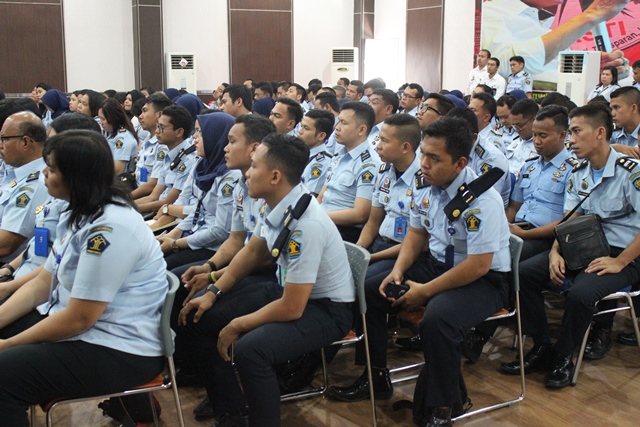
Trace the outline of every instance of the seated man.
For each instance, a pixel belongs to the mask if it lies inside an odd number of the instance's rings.
[[[280,392],[273,366],[328,345],[346,334],[352,323],[351,303],[355,300],[355,290],[344,244],[335,226],[312,196],[307,194],[299,179],[309,158],[309,150],[298,138],[277,134],[267,136],[253,154],[252,165],[247,174],[247,186],[251,197],[265,199],[267,206],[248,245],[238,253],[220,279],[209,287],[205,295],[189,302],[180,313],[180,322],[187,325],[185,333],[205,381],[208,396],[216,413],[222,415],[216,426],[246,425],[247,405],[250,425],[280,426]],[[269,282],[233,287],[249,273],[269,260],[276,261],[287,276],[281,283]],[[241,335],[232,354],[243,386],[240,390],[231,362],[230,346]],[[282,220],[290,215],[291,209],[302,212],[300,199],[307,202],[308,206],[296,221]]]
[[[451,426],[451,410],[461,377],[461,342],[466,331],[505,306],[508,294],[507,273],[510,269],[509,231],[500,195],[491,187],[467,204],[464,200],[460,187],[477,179],[476,173],[466,167],[473,142],[473,133],[465,120],[447,117],[433,123],[425,130],[421,148],[421,175],[414,181],[409,230],[401,245],[400,253],[391,273],[378,286],[367,286],[367,324],[376,398],[390,398],[392,389],[386,364],[387,338],[387,313],[402,306],[410,310],[426,307],[420,330],[425,360],[425,406],[433,409],[428,426]],[[352,397],[363,398],[358,389],[369,387],[366,374],[349,387],[331,387],[332,394],[344,400],[357,400]],[[407,284],[409,290],[397,300],[385,297],[385,290],[395,284]],[[364,346],[360,342],[356,348],[356,364],[364,364]],[[444,209],[450,202],[452,206],[449,218]],[[424,251],[428,241],[428,251]]]
[[[328,137],[333,132],[334,116],[329,111],[321,109],[312,109],[303,117],[298,136],[310,150],[310,156],[309,161],[302,175],[302,181],[307,189],[315,196],[319,194],[323,187],[326,179],[326,174],[333,156],[328,151],[325,143]]]
[[[613,121],[616,127],[610,142],[615,150],[625,155],[637,158],[640,158],[640,149],[638,146],[638,132],[640,128],[640,90],[632,86],[617,89],[611,93],[611,97],[609,105],[612,111]]]
[[[556,241],[551,249],[527,260],[520,265],[522,332],[533,337],[534,345],[524,358],[525,373],[549,369],[545,384],[548,388],[561,388],[570,384],[574,367],[572,360],[573,351],[581,342],[597,309],[594,304],[604,296],[637,283],[640,279],[640,184],[638,161],[624,157],[610,147],[609,142],[612,132],[612,119],[610,111],[606,106],[596,103],[574,109],[570,114],[571,147],[575,155],[584,161],[573,169],[566,191],[564,210],[568,213],[584,200],[572,217],[588,213],[598,214],[603,219],[602,226],[611,250],[611,256],[594,259],[585,269],[574,271],[568,269]],[[554,346],[551,341],[542,292],[546,287],[550,279],[554,285],[562,286],[570,280],[560,334]],[[520,362],[501,364],[501,371],[508,374],[519,374]],[[602,336],[597,330],[592,330],[591,337]]]
[[[493,144],[504,154],[506,153],[501,132],[495,130],[492,125],[492,121],[496,114],[496,102],[492,95],[485,93],[473,93],[468,108],[473,111],[477,118],[479,131],[478,134],[478,141],[483,145]]]
[[[510,172],[516,176],[516,180],[520,179],[518,175],[526,159],[536,155],[536,152],[533,144],[532,131],[533,121],[539,110],[538,104],[534,101],[530,99],[523,99],[516,102],[513,106],[510,113],[510,122],[518,135],[506,149],[506,155],[509,162]]]
[[[580,163],[565,149],[564,142],[567,132],[568,114],[565,108],[554,105],[541,108],[533,123],[533,139],[538,155],[526,160],[520,174],[520,179],[516,184],[506,214],[510,224],[511,233],[524,239],[524,246],[519,260],[523,261],[551,248],[554,238],[553,229],[563,217],[565,193],[571,170]],[[529,223],[521,226],[514,223]]]
[[[420,126],[421,132],[431,123],[444,117],[455,106],[451,100],[445,96],[434,92],[427,95],[426,100],[422,103],[416,116]]]
[[[351,102],[343,104],[339,117],[339,122],[335,129],[336,141],[341,145],[334,154],[333,161],[328,172],[325,185],[318,197],[325,211],[338,227],[343,240],[354,243],[358,240],[362,227],[368,219],[371,207],[371,201],[375,180],[380,164],[379,157],[367,140],[368,134],[374,123],[375,114],[371,106],[360,102]]]
[[[298,102],[288,97],[282,97],[275,105],[270,113],[269,118],[275,125],[278,133],[293,135],[296,128],[302,119],[303,117],[303,110]]]
[[[375,89],[372,93],[368,95],[368,104],[374,109],[375,115],[375,124],[372,128],[367,139],[374,148],[380,140],[380,130],[386,118],[397,112],[399,104],[398,97],[396,93],[388,89]]]
[[[143,213],[157,212],[161,207],[174,203],[177,199],[184,187],[195,161],[195,148],[189,135],[192,127],[192,118],[188,110],[184,107],[176,105],[171,105],[164,108],[158,120],[156,135],[159,143],[166,146],[169,150],[167,154],[162,156],[162,166],[156,164],[153,169],[160,168],[157,178],[157,183],[150,195],[134,200],[138,208]]]
[[[497,126],[502,135],[503,140],[502,143],[506,150],[518,135],[511,124],[510,117],[511,109],[517,101],[512,95],[504,95],[496,100],[496,110]]]

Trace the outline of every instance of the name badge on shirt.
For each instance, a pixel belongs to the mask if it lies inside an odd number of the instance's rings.
[[[48,255],[49,229],[42,227],[35,227],[35,246],[34,251],[36,256],[41,256],[45,257]]]
[[[148,180],[148,172],[146,167],[141,167],[140,170],[140,181],[143,182],[147,182]]]
[[[396,219],[395,217],[394,237],[405,237],[407,229],[407,222],[406,218],[402,217],[397,217]]]

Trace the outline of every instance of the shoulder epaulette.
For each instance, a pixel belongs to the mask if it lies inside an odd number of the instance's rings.
[[[120,133],[126,132],[126,128],[125,127],[121,127],[119,130]]]
[[[575,167],[579,165],[580,163],[578,160],[572,157],[569,157],[565,159],[565,162],[569,164],[570,166]]]
[[[321,161],[320,160],[324,159],[324,157],[331,158],[334,156],[332,155],[327,152],[320,152],[315,156],[315,160]]]
[[[40,171],[35,171],[31,173],[30,173],[27,178],[26,181],[27,182],[33,181],[38,179],[39,177]]]
[[[539,155],[535,155],[531,157],[529,157],[529,158],[524,161],[526,162],[536,160],[540,157]]]
[[[631,157],[623,157],[621,158],[620,158],[616,161],[616,165],[621,167],[629,172],[633,171],[637,164]]]
[[[421,171],[419,171],[414,175],[415,179],[415,183],[416,189],[421,189],[426,187],[429,186],[429,185],[424,178]]]
[[[525,71],[523,74],[523,76],[528,76],[528,73]]]
[[[474,149],[475,153],[481,158],[483,157],[485,153],[485,149],[478,143]]]
[[[368,149],[361,153],[360,157],[363,162],[370,158],[371,156]]]
[[[582,169],[588,165],[588,160],[584,160],[579,164],[575,166],[574,166],[572,171],[575,172],[581,169]]]
[[[379,173],[386,172],[384,171],[390,170],[391,166],[391,163],[387,162],[388,163],[384,163],[380,166]]]
[[[502,136],[502,132],[498,131],[500,130],[492,129],[491,132],[496,135],[498,136]]]

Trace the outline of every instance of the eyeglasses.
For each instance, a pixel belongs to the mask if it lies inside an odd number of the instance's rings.
[[[440,116],[441,116],[445,115],[435,108],[427,104],[422,104],[419,111],[423,113],[425,113],[429,110],[431,110],[433,111]]]
[[[404,92],[401,96],[402,98],[417,99],[422,98],[417,96],[412,96],[405,93]]]
[[[158,124],[157,123],[156,128],[159,132],[159,133],[163,133],[165,130],[170,129],[170,130],[175,128],[171,127],[166,127],[160,124]]]
[[[531,117],[531,118],[525,121],[524,123],[520,124],[513,124],[513,126],[517,132],[519,132],[523,129],[525,125],[533,119],[533,117]]]
[[[0,140],[3,144],[8,140],[14,138],[21,138],[25,136],[26,135],[20,135],[6,136],[2,135],[4,136],[0,136]]]

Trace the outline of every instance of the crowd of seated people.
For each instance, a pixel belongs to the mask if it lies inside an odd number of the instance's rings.
[[[0,99],[0,258],[0,338],[0,416],[26,426],[26,406],[62,397],[96,394],[97,380],[84,384],[74,376],[92,375],[95,368],[61,369],[54,355],[78,358],[77,351],[121,373],[105,382],[103,393],[142,383],[161,371],[158,330],[159,310],[166,293],[165,270],[173,271],[181,280],[170,322],[176,334],[176,360],[180,368],[178,383],[203,385],[208,395],[194,411],[196,417],[217,417],[214,426],[280,426],[280,389],[275,366],[315,352],[363,326],[354,321],[355,290],[343,241],[355,243],[372,253],[366,277],[367,326],[376,400],[394,396],[387,366],[387,316],[403,310],[424,310],[417,336],[397,340],[396,345],[424,353],[425,403],[430,409],[426,426],[451,425],[453,403],[462,379],[461,358],[476,362],[495,327],[482,321],[509,304],[510,234],[525,240],[520,260],[523,332],[534,340],[525,358],[525,372],[547,371],[546,386],[558,389],[570,384],[574,352],[590,325],[599,298],[639,282],[640,153],[638,143],[640,92],[635,86],[615,87],[617,70],[604,70],[614,76],[587,105],[579,106],[555,91],[533,101],[527,73],[517,67],[506,88],[492,75],[473,74],[466,98],[461,91],[424,88],[414,81],[390,91],[381,78],[366,82],[341,78],[334,87],[315,79],[305,86],[292,81],[218,85],[209,104],[183,90],[145,88],[123,92],[82,89],[68,95],[43,82],[35,86],[30,99]],[[553,236],[554,226],[588,195],[574,216],[596,212],[601,218],[612,256],[594,259],[585,270],[569,271]],[[612,315],[597,317],[584,357],[602,359],[612,345]],[[564,293],[567,302],[559,336],[549,334],[542,293],[545,289]],[[329,395],[336,400],[355,401],[370,397],[367,369],[352,385],[330,387]],[[21,370],[62,383],[62,388],[19,387]],[[470,200],[462,198],[464,188],[475,181],[490,182]],[[520,361],[502,363],[503,374],[520,374]],[[616,338],[623,344],[636,345],[634,334],[620,332]],[[356,347],[355,364],[365,365],[364,342]],[[481,59],[496,62],[485,50]],[[405,294],[392,293],[402,284]]]

